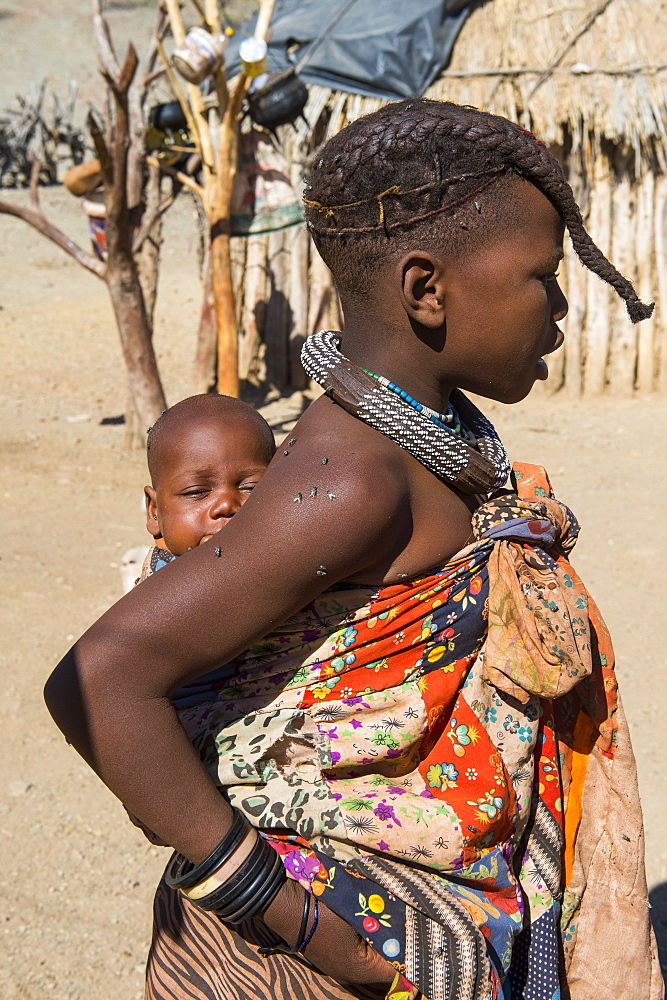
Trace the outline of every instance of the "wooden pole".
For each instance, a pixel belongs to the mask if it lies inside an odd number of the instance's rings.
[[[613,214],[611,259],[622,274],[631,275],[635,269],[634,248],[637,213],[637,187],[631,183],[632,160],[630,154],[617,149],[614,166],[612,201]],[[624,397],[631,396],[634,390],[637,356],[637,331],[628,318],[624,302],[617,296],[613,296],[610,311],[612,326],[610,341],[609,374],[609,387],[612,395]]]
[[[239,373],[241,379],[247,379],[257,375],[257,363],[265,324],[266,302],[268,235],[248,237],[246,265],[244,276],[245,291],[241,316],[239,340]]]
[[[586,315],[586,270],[569,243],[568,245],[564,263],[567,273],[567,283],[569,311],[563,325],[565,337],[564,345],[565,351],[565,378],[564,387],[567,395],[576,398],[582,396],[583,380],[583,365],[582,336]]]
[[[289,383],[295,389],[305,389],[309,381],[300,360],[301,348],[308,334],[308,276],[309,254],[309,238],[307,228],[303,225],[289,234],[292,242],[290,255],[289,300],[293,314],[293,321],[289,336]]]
[[[220,393],[235,396],[239,396],[238,353],[238,336],[231,265],[230,243],[231,231],[230,218],[232,193],[237,164],[238,148],[239,117],[249,78],[241,73],[230,97],[221,122],[219,151],[212,204],[208,207],[211,239],[211,262],[218,335],[217,387]],[[259,15],[254,36],[262,39],[266,36],[276,0],[261,0]]]
[[[667,394],[667,177],[659,175],[656,181],[655,210],[656,286],[655,290],[656,300],[656,309],[659,326],[658,340],[656,344],[657,354],[656,362],[659,367],[658,386],[661,393]]]
[[[655,235],[653,227],[654,221],[654,200],[655,188],[654,175],[649,165],[638,183],[638,198],[636,218],[636,234],[635,253],[637,264],[637,290],[643,301],[649,301],[656,293],[652,287]],[[657,319],[654,315],[637,325],[636,330],[637,353],[636,376],[637,391],[644,395],[652,393],[655,387],[656,362],[655,353],[655,340],[657,336]]]
[[[606,384],[610,325],[610,288],[596,275],[588,271],[587,281],[585,343],[586,347],[586,362],[584,374],[585,394],[595,395],[603,392]],[[595,154],[590,202],[590,215],[588,229],[598,246],[605,255],[609,254],[611,230],[611,180],[608,157],[599,149]]]
[[[265,329],[267,382],[280,390],[286,387],[288,380],[288,356],[289,334],[292,327],[292,315],[289,301],[287,297],[288,287],[288,273],[290,253],[286,245],[287,232],[277,231],[269,235],[270,286]]]

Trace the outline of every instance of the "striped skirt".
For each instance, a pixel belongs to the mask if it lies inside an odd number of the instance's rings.
[[[329,978],[318,973],[300,959],[290,956],[272,956],[265,958],[257,954],[259,947],[277,944],[279,940],[259,921],[244,925],[241,935],[225,926],[216,916],[197,909],[183,894],[171,889],[162,880],[156,892],[154,907],[153,938],[148,959],[145,1000],[353,1000],[379,1000],[379,995],[358,988],[352,993]]]

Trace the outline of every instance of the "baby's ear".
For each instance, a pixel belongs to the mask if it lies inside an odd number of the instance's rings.
[[[151,486],[145,486],[144,491],[147,517],[146,526],[149,533],[156,539],[162,537],[158,521],[157,506],[157,497],[155,489]]]

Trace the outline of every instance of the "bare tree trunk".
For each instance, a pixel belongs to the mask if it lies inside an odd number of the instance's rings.
[[[130,123],[128,93],[139,63],[134,47],[130,44],[123,68],[119,70],[112,56],[107,55],[103,71],[114,96],[115,118],[112,161],[102,139],[97,135],[98,148],[107,194],[106,207],[107,265],[105,279],[115,313],[128,375],[128,384],[138,418],[140,433],[144,435],[166,407],[165,400],[152,343],[152,329],[147,313],[137,266],[133,251],[133,241],[127,190],[129,133]]]
[[[154,225],[149,236],[143,240],[141,247],[136,254],[138,271],[144,299],[146,314],[152,332],[154,328],[154,315],[157,293],[161,247],[163,242],[162,231],[162,220],[160,216]],[[145,189],[145,216],[149,217],[158,211],[160,203],[161,181],[161,173],[158,167],[149,164],[148,169],[148,178]]]
[[[203,294],[199,325],[197,335],[193,380],[195,393],[207,393],[216,386],[217,339],[217,329],[210,260],[210,255],[207,249],[202,269],[203,279]]]

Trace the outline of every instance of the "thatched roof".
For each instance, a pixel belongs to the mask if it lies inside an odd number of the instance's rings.
[[[528,127],[550,146],[560,146],[566,141],[576,146],[605,139],[632,149],[638,162],[667,169],[667,0],[531,0],[488,0],[472,12],[457,41],[449,69],[429,89],[425,96],[473,105],[503,115]],[[347,122],[381,105],[382,101],[313,88],[306,115],[313,126],[325,105],[332,112],[325,131],[330,136]]]

